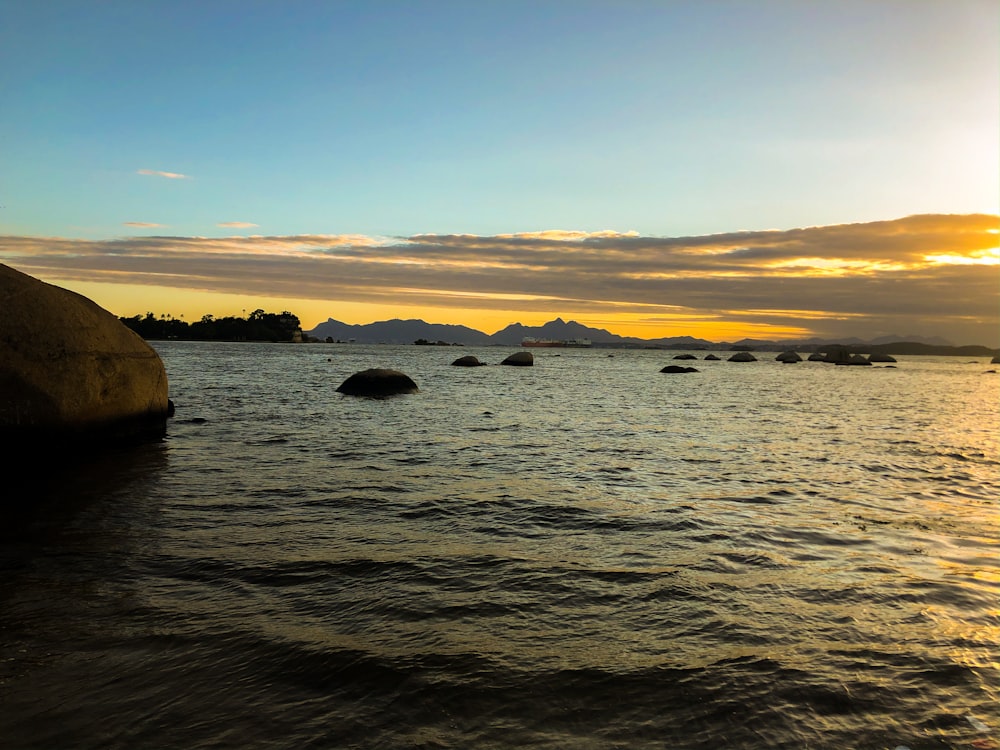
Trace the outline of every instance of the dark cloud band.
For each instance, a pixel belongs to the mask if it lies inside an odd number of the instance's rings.
[[[916,330],[916,325],[961,342],[991,343],[1000,327],[1000,266],[996,265],[1000,218],[990,215],[921,215],[890,221],[759,232],[737,232],[697,237],[662,238],[615,233],[547,232],[492,236],[426,234],[387,240],[353,236],[315,235],[207,238],[158,236],[95,241],[14,236],[0,237],[0,261],[42,277],[166,286],[232,293],[343,301],[568,312],[671,314],[809,328],[828,335],[891,329]]]

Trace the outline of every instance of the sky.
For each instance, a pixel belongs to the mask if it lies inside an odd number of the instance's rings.
[[[536,326],[557,316],[643,338],[689,335],[715,340],[937,335],[958,344],[1000,344],[1000,6],[995,0],[683,0],[279,1],[9,2],[0,5],[0,263],[86,295],[117,315],[166,314],[192,320],[258,309],[293,311],[308,329],[329,318],[357,324],[402,317],[463,324],[491,333],[514,321]]]

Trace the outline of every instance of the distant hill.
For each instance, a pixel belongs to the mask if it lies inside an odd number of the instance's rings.
[[[860,347],[867,351],[888,354],[915,355],[924,355],[976,357],[995,356],[998,352],[983,346],[974,345],[966,346],[934,345],[921,342],[902,341]]]
[[[404,320],[396,319],[364,325],[349,325],[330,318],[306,333],[311,337],[324,341],[329,338],[335,341],[352,341],[364,343],[409,344],[421,339],[433,342],[439,341],[450,344],[477,345],[487,345],[490,338],[486,333],[460,325],[432,324],[416,319]]]
[[[897,344],[903,342],[921,344],[938,347],[954,347],[952,342],[940,337],[924,337],[912,335],[902,335],[894,334],[876,338],[866,342],[871,345]]]
[[[689,336],[648,339],[620,336],[604,329],[588,327],[575,321],[567,321],[557,318],[540,326],[530,326],[514,323],[491,335],[465,326],[429,323],[416,319],[396,319],[363,325],[349,325],[330,318],[305,334],[315,339],[372,344],[411,344],[417,341],[475,346],[495,345],[518,346],[525,337],[545,338],[558,340],[589,339],[595,346],[618,347],[654,347],[670,349],[708,349],[721,350],[748,348],[758,351],[774,351],[793,350],[809,352],[832,346],[844,346],[863,353],[877,352],[889,354],[924,354],[944,356],[993,356],[998,352],[982,346],[954,346],[944,339],[913,336],[896,339],[892,336],[882,336],[869,342],[859,338],[788,340],[779,341],[755,339],[744,339],[734,342],[714,342]]]
[[[396,319],[363,325],[349,325],[331,318],[305,333],[310,337],[323,341],[327,340],[362,343],[409,344],[419,340],[471,346],[493,345],[502,346],[519,346],[525,337],[561,340],[588,339],[596,345],[615,346],[659,346],[673,348],[709,348],[714,346],[712,342],[687,336],[648,340],[632,337],[623,337],[603,329],[589,327],[574,321],[564,321],[559,317],[540,326],[530,326],[514,323],[491,335],[465,326],[427,323],[416,319],[404,320]]]
[[[530,337],[561,340],[588,339],[595,343],[623,343],[625,339],[606,330],[587,327],[574,321],[565,322],[560,317],[541,326],[525,326],[519,323],[512,324],[489,337],[492,344],[501,345],[518,346],[524,337]]]

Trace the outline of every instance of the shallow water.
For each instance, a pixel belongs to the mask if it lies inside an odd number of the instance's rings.
[[[159,343],[177,408],[166,441],[79,465],[52,455],[49,470],[22,485],[4,511],[0,552],[0,745],[16,748],[254,747],[267,748],[720,748],[998,748],[999,626],[1000,379],[983,360],[911,357],[892,368],[773,363],[695,362],[699,374],[662,375],[674,352],[583,350],[537,351],[535,367],[450,368],[459,354],[499,363],[512,349]],[[377,366],[401,368],[419,382],[421,393],[383,401],[343,397],[334,390],[351,372]]]

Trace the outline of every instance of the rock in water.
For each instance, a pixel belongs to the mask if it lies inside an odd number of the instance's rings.
[[[666,373],[670,374],[683,373],[700,372],[696,368],[676,365],[667,365],[660,370],[661,373]]]
[[[728,361],[733,362],[753,362],[757,361],[757,358],[748,352],[742,351],[731,356]]]
[[[843,346],[833,346],[828,349],[823,361],[828,363],[841,364],[850,364],[851,354],[849,350]]]
[[[533,366],[533,353],[521,351],[511,355],[501,362],[502,365],[515,366]]]
[[[362,371],[349,376],[336,390],[346,395],[380,398],[396,395],[415,393],[419,390],[415,382],[409,376],[397,370],[376,368]]]
[[[161,358],[146,342],[107,311],[81,295],[42,281],[0,264],[0,443],[6,446],[18,446],[37,441],[74,441],[91,446],[109,441],[126,442],[162,437],[173,405],[168,400],[168,379]]]
[[[869,354],[868,361],[874,363],[876,362],[881,363],[895,363],[898,361],[890,355],[883,353],[876,353]]]
[[[787,363],[796,363],[802,361],[801,356],[797,354],[797,352],[789,350],[778,355],[775,359],[780,362]]]
[[[486,364],[478,360],[478,358],[472,355],[467,355],[457,359],[451,363],[452,366],[469,367],[477,367]]]

